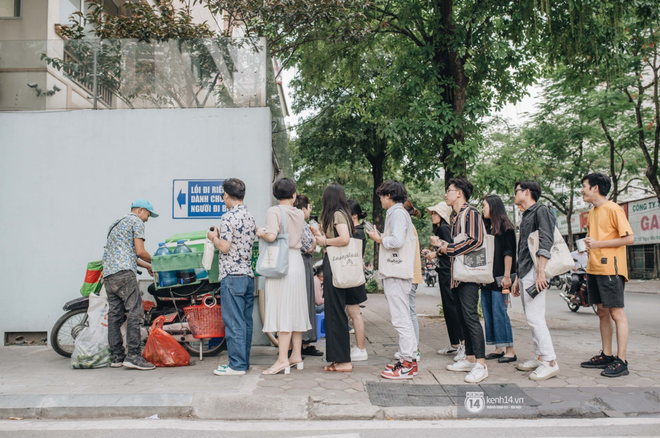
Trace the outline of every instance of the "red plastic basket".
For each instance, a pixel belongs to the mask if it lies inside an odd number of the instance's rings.
[[[200,339],[225,337],[225,326],[222,320],[221,304],[217,303],[211,306],[205,305],[207,298],[212,297],[208,295],[203,300],[202,304],[185,307],[184,310],[185,316],[191,331],[194,338]]]

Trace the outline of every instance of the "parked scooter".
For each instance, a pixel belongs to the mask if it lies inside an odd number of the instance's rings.
[[[200,344],[204,356],[214,356],[218,354],[226,347],[224,338],[197,339],[193,337],[182,308],[200,303],[204,300],[215,297],[219,302],[220,296],[219,284],[211,284],[206,280],[198,284],[156,290],[152,283],[147,290],[154,298],[155,306],[145,305],[143,324],[143,342],[146,341],[146,335],[154,320],[159,316],[165,316],[165,323],[163,329],[170,334],[193,356],[200,356]],[[88,324],[87,315],[87,310],[89,306],[89,297],[82,297],[67,302],[62,309],[66,312],[55,324],[51,332],[51,347],[59,354],[65,357],[71,357],[74,347],[75,339]],[[145,300],[144,304],[150,303]]]

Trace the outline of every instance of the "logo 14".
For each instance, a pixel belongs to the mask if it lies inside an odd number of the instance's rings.
[[[483,411],[485,407],[485,398],[483,392],[466,392],[466,395],[464,405],[467,411],[473,414],[479,413]]]

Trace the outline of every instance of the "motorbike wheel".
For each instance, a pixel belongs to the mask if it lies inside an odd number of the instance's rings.
[[[75,339],[83,328],[87,327],[87,309],[79,309],[68,312],[60,317],[51,330],[51,345],[55,352],[64,357],[70,358],[73,352]]]
[[[226,345],[225,338],[212,338],[202,340],[203,356],[214,356],[218,355],[222,351],[226,349]],[[191,357],[199,357],[200,342],[184,342],[182,344],[186,350],[190,353]]]
[[[571,303],[567,303],[567,304],[569,308],[572,312],[577,312],[579,310],[580,306],[579,304]]]

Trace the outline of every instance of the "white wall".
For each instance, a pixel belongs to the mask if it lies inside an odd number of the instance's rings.
[[[79,296],[87,262],[101,259],[108,228],[112,221],[128,213],[135,198],[148,198],[161,216],[146,223],[146,249],[153,254],[158,242],[175,233],[205,229],[218,220],[172,220],[172,185],[174,179],[223,179],[234,177],[242,179],[247,185],[246,204],[260,225],[264,225],[266,209],[271,205],[271,121],[269,108],[209,109],[0,113],[0,274],[0,298],[4,312],[0,322],[0,335],[7,331],[49,331],[61,314],[64,302]]]

